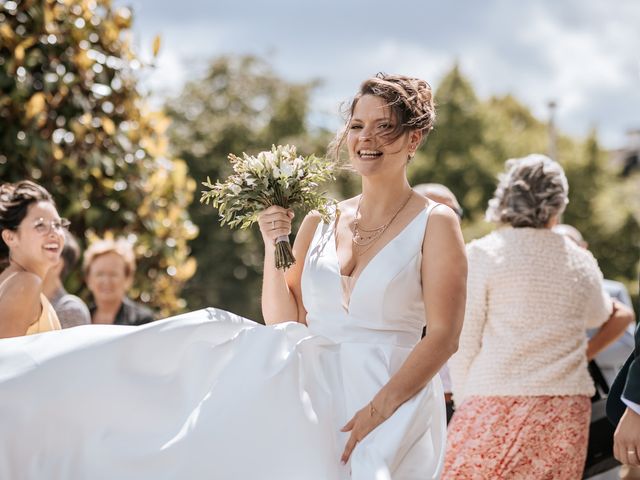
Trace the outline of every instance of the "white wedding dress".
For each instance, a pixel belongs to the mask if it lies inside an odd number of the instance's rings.
[[[357,411],[366,405],[401,365],[412,348],[419,340],[425,317],[420,278],[421,246],[430,209],[425,209],[369,262],[358,279],[345,309],[344,305],[333,225],[319,224],[306,258],[302,280],[303,300],[308,313],[308,327],[292,322],[267,327],[224,311],[208,308],[138,327],[89,325],[26,337],[0,340],[0,479],[157,480],[169,479],[380,480],[438,479],[442,465],[446,434],[444,396],[437,377],[358,444],[346,466],[339,462],[348,434],[338,431]]]

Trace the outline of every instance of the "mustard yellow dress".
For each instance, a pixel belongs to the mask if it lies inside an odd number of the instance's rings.
[[[30,325],[27,330],[26,335],[36,334],[54,330],[61,330],[61,325],[55,311],[45,295],[41,293],[40,296],[42,308],[42,311],[37,321]]]
[[[61,326],[57,314],[48,300],[45,295],[41,293],[40,297],[42,309],[40,316],[35,322],[30,325],[25,334],[25,335],[29,335],[41,333],[54,330],[60,330]],[[15,275],[15,273],[8,276],[4,281],[0,283],[0,292],[3,286]]]

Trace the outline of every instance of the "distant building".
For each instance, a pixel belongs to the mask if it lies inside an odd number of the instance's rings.
[[[623,148],[610,151],[612,164],[616,166],[621,176],[627,177],[635,171],[640,171],[640,129],[633,129],[628,131],[627,132],[627,145]]]

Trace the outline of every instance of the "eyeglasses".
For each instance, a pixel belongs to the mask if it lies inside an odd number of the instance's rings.
[[[50,233],[52,229],[59,233],[64,233],[62,232],[67,231],[70,225],[70,221],[64,218],[60,219],[52,220],[48,221],[43,218],[39,218],[34,222],[33,227],[38,234],[42,235],[46,235]]]

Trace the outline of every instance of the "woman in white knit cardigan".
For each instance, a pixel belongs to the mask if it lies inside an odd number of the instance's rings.
[[[568,183],[561,166],[544,155],[531,155],[524,158],[509,160],[487,212],[487,218],[503,227],[467,246],[469,269],[466,314],[458,352],[450,360],[454,399],[458,407],[450,425],[443,479],[580,479],[586,454],[593,384],[587,369],[587,338],[584,330],[605,325],[613,312],[612,302],[602,287],[602,275],[593,256],[564,237],[550,231],[568,202]],[[598,345],[603,343],[600,331],[592,340]]]

